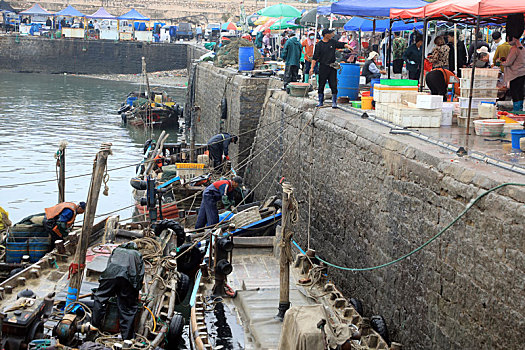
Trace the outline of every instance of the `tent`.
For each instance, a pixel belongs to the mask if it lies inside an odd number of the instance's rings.
[[[116,19],[116,17],[110,14],[102,7],[100,7],[96,12],[91,15],[86,16],[86,17],[96,19]]]
[[[55,12],[55,16],[59,16],[76,17],[85,17],[86,15],[75,9],[73,6],[69,5],[69,6],[62,10],[56,13]]]
[[[390,17],[390,8],[401,9],[408,9],[425,6],[429,3],[421,0],[401,0],[398,2],[394,3],[390,0],[370,0],[366,1],[358,0],[342,0],[331,4],[331,13],[344,15],[368,17]],[[451,2],[461,2],[457,0],[448,0]],[[461,0],[469,2],[474,0]],[[513,0],[504,0],[508,2]]]
[[[3,0],[0,0],[0,12],[16,12],[15,10],[10,4]]]
[[[350,31],[354,31],[373,32],[373,20],[357,17],[355,17],[350,20],[344,25],[344,29]],[[392,31],[404,31],[417,29],[421,29],[425,26],[423,22],[418,22],[416,23],[412,22],[408,23],[400,22],[394,22],[392,27]],[[385,19],[383,20],[376,20],[376,26],[375,31],[379,32],[383,32],[388,30],[390,26],[390,19]]]
[[[35,4],[35,5],[28,9],[19,13],[21,15],[29,15],[29,16],[33,15],[48,16],[52,15],[52,13],[42,8],[39,4]]]
[[[133,9],[128,12],[118,17],[119,20],[131,20],[144,21],[148,21],[151,19],[141,14],[137,11],[134,9]]]

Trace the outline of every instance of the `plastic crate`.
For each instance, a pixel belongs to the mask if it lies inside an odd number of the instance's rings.
[[[460,116],[466,118],[468,117],[468,108],[460,108]],[[476,109],[472,108],[471,111],[471,118],[479,118],[479,115],[477,107]]]
[[[381,85],[394,86],[418,86],[418,80],[402,79],[381,79]]]
[[[403,105],[398,104],[390,107],[391,111],[391,121],[397,125],[404,127],[427,127],[431,128],[440,127],[441,123],[442,113],[441,109],[425,109],[413,108],[407,107]]]
[[[474,98],[473,96],[472,103],[472,109],[477,109],[479,106],[481,102],[491,102],[496,103],[497,99],[498,98],[484,98],[486,97]],[[468,108],[469,101],[469,97],[458,97],[460,109],[461,108]]]
[[[498,89],[474,89],[473,92],[473,98],[488,98],[492,99],[497,98],[498,93]],[[470,93],[470,89],[465,88],[461,88],[463,89],[460,89],[460,97],[467,98],[468,98]]]
[[[497,89],[497,84],[498,80],[496,76],[496,78],[486,77],[475,77],[474,82],[474,89]],[[467,78],[461,78],[460,81],[460,88],[463,89],[470,89],[471,79],[470,81],[470,76]]]
[[[466,128],[467,122],[467,117],[459,116],[458,115],[457,120],[458,126],[461,127]],[[470,128],[473,129],[474,127],[474,121],[479,119],[471,117],[470,122]]]
[[[443,97],[440,95],[418,95],[416,104],[417,108],[426,109],[438,109],[442,108],[443,104]]]
[[[501,70],[498,68],[476,68],[475,73],[475,77],[484,77],[493,78],[497,79]],[[461,76],[465,78],[470,77],[471,77],[472,72],[472,68],[461,68]]]

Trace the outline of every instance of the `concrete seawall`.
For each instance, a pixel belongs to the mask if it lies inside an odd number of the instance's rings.
[[[296,189],[296,197],[301,202],[299,223],[293,230],[297,241],[304,247],[309,246],[333,264],[351,267],[368,267],[391,261],[421,245],[454,219],[471,200],[488,189],[505,182],[525,183],[525,176],[455,155],[449,151],[409,136],[389,134],[388,128],[350,113],[328,109],[314,110],[314,101],[291,97],[279,90],[283,83],[272,78],[250,78],[201,62],[196,75],[196,102],[200,107],[200,117],[196,125],[203,139],[221,130],[239,133],[249,131],[256,120],[260,129],[232,151],[232,156],[261,153],[245,172],[246,182],[253,187],[257,185],[256,196],[260,200],[279,191],[278,180],[284,176]],[[349,272],[330,268],[330,276],[349,296],[363,300],[365,316],[380,314],[386,318],[391,339],[403,343],[406,349],[521,349],[525,330],[525,239],[523,235],[525,218],[525,187],[505,187],[479,201],[469,212],[441,237],[411,257],[389,267],[366,272]],[[219,105],[224,96],[231,107],[227,119],[221,124]],[[308,226],[309,196],[312,215]],[[309,225],[310,241],[306,238]]]
[[[185,43],[162,44],[158,43],[126,42],[117,42],[106,40],[60,39],[48,39],[37,37],[0,36],[0,71],[54,73],[97,74],[129,74],[141,72],[141,57],[146,57],[147,70],[151,72],[187,68],[189,60],[198,56],[204,50]]]

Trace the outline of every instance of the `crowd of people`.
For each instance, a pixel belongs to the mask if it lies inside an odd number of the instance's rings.
[[[295,81],[310,82],[313,76],[317,76],[319,91],[319,105],[322,105],[322,97],[325,81],[331,87],[334,107],[337,94],[336,62],[344,62],[355,63],[358,54],[366,58],[361,74],[368,83],[386,73],[387,53],[391,42],[391,66],[393,74],[404,75],[410,79],[419,80],[423,70],[430,72],[436,71],[441,73],[426,74],[425,80],[432,93],[446,96],[447,87],[450,79],[457,82],[461,75],[461,69],[474,66],[478,68],[501,67],[506,82],[517,110],[522,110],[525,78],[525,53],[519,36],[507,36],[506,41],[500,31],[493,31],[489,38],[484,38],[482,31],[468,45],[454,31],[428,36],[427,48],[431,49],[422,58],[423,34],[417,30],[411,33],[395,32],[390,36],[385,34],[378,44],[369,44],[369,39],[363,41],[360,48],[354,34],[348,32],[336,33],[332,30],[323,29],[319,31],[310,30],[300,36],[298,32],[291,30],[285,31],[279,36],[271,34],[270,30],[257,33],[254,39],[255,45],[264,57],[274,60],[283,59],[285,63],[284,86]]]

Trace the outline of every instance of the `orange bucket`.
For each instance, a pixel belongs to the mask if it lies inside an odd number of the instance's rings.
[[[373,99],[373,97],[367,96],[363,96],[361,99],[361,109],[364,109],[369,110],[373,109],[372,103]]]

